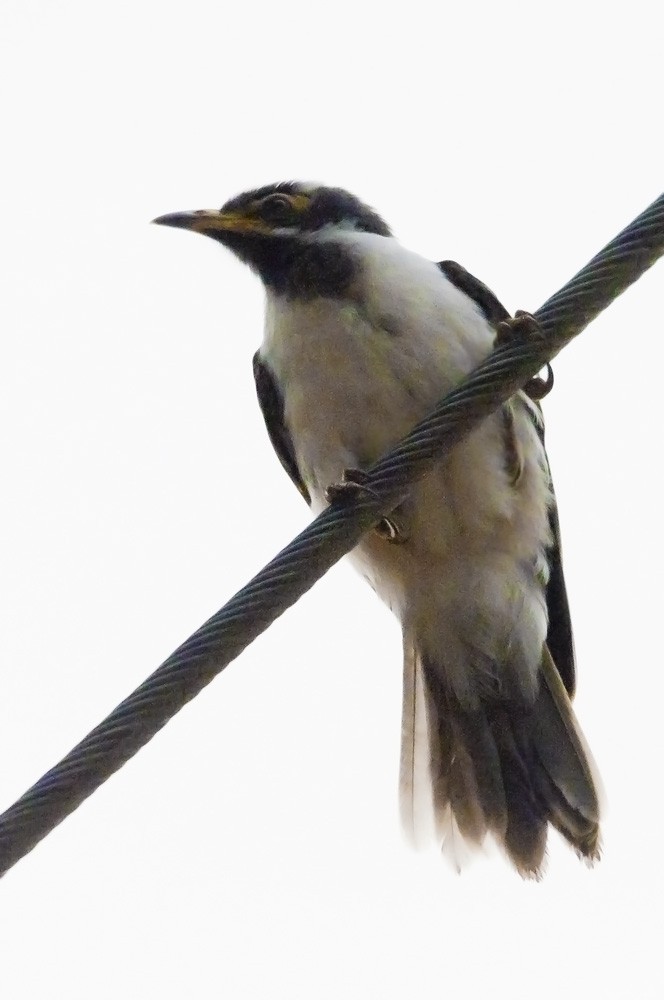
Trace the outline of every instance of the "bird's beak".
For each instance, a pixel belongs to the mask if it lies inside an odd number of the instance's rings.
[[[239,213],[225,212],[217,210],[199,210],[197,211],[181,212],[163,215],[152,220],[155,224],[190,230],[214,237],[226,233],[238,233],[242,234],[257,233],[267,234],[272,230],[260,219]]]

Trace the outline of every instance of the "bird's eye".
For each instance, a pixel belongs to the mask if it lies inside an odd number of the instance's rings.
[[[260,203],[259,209],[261,217],[271,222],[285,222],[292,221],[293,215],[293,206],[291,201],[286,195],[280,194],[272,194],[263,199]]]

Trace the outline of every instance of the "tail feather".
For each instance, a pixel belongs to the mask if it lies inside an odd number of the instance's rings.
[[[507,821],[505,793],[500,771],[500,762],[496,744],[492,736],[483,707],[473,710],[461,710],[457,701],[450,697],[437,673],[428,664],[423,667],[429,699],[430,730],[447,728],[447,740],[443,742],[439,737],[436,767],[439,789],[444,790],[446,776],[449,784],[449,798],[461,832],[471,840],[479,843],[489,829],[498,834],[504,831]],[[439,725],[441,709],[448,722],[446,728]],[[438,799],[436,803],[438,812],[443,803]]]
[[[476,843],[481,842],[487,832],[488,822],[484,812],[477,772],[473,759],[463,739],[462,733],[456,732],[452,718],[450,715],[453,731],[453,742],[455,750],[448,764],[449,800],[461,834],[468,839]],[[441,803],[437,802],[435,806],[437,816],[439,816]]]
[[[521,874],[538,876],[544,857],[547,837],[547,816],[537,795],[533,789],[530,775],[531,768],[526,749],[517,745],[514,732],[515,726],[508,711],[496,709],[492,728],[498,751],[507,804],[508,820],[504,838],[504,845],[508,855]]]
[[[593,861],[598,856],[599,806],[589,759],[566,692],[547,648],[544,647],[538,692],[533,703],[503,699],[495,692],[471,708],[463,706],[446,684],[444,672],[412,650],[406,657],[404,713],[401,783],[402,818],[418,843],[424,799],[429,798],[430,827],[443,842],[459,834],[471,843],[480,844],[489,831],[502,846],[521,875],[538,877],[545,854],[548,823],[558,829],[579,854]]]
[[[542,660],[541,682],[535,705],[533,720],[537,727],[536,737],[533,741],[540,766],[534,770],[539,792],[549,805],[551,822],[580,854],[593,861],[598,855],[599,837],[599,801],[590,756],[574,716],[571,703],[546,646]]]
[[[431,795],[432,775],[430,768],[430,757],[439,755],[438,741],[445,738],[438,727],[430,728],[427,707],[427,699],[420,659],[411,643],[404,644],[403,699],[400,774],[400,806],[402,827],[409,841],[416,847],[423,846],[434,832],[434,820]],[[447,799],[447,786],[434,790],[434,794]]]

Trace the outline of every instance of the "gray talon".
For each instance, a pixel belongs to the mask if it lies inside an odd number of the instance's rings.
[[[347,469],[343,471],[341,482],[329,485],[325,492],[326,500],[330,503],[352,498],[362,493],[369,493],[375,495],[373,490],[366,485],[367,475],[362,469]],[[374,530],[381,538],[392,544],[401,544],[407,540],[408,534],[405,528],[393,515],[381,519]]]
[[[496,330],[495,345],[500,346],[518,341],[535,339],[540,340],[544,339],[544,334],[538,322],[533,315],[523,310],[517,310],[514,316],[498,323]]]
[[[403,544],[408,540],[409,536],[404,524],[396,519],[394,514],[381,520],[374,530],[383,539],[391,544]]]
[[[517,341],[542,340],[545,336],[540,325],[533,315],[523,310],[516,310],[514,317],[502,321],[496,326],[495,346],[503,346]],[[553,372],[550,364],[547,364],[547,375],[546,380],[538,376],[531,379],[524,385],[523,390],[532,400],[538,401],[544,398],[553,388],[554,380]]]
[[[551,365],[547,362],[547,375],[545,379],[537,375],[526,383],[523,390],[532,400],[539,401],[549,394],[554,385],[554,374]]]
[[[367,475],[362,470],[356,469],[345,469],[342,474],[342,478],[340,482],[328,486],[325,492],[325,496],[328,502],[331,503],[353,497],[363,492],[370,493],[374,492],[366,484]]]

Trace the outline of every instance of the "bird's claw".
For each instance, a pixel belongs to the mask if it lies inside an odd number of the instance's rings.
[[[530,399],[535,401],[539,401],[549,394],[554,385],[554,372],[549,362],[546,366],[547,375],[545,379],[537,375],[531,379],[524,385],[523,390]]]
[[[375,495],[373,490],[367,484],[368,475],[360,469],[345,469],[342,473],[342,478],[340,482],[328,486],[325,492],[325,497],[329,503],[344,501],[346,499],[351,499],[363,493]]]
[[[403,544],[408,541],[409,535],[404,523],[393,513],[388,517],[383,517],[374,530],[377,535],[382,539],[392,544]]]
[[[523,310],[516,310],[515,315],[498,323],[496,329],[495,346],[502,346],[516,341],[543,340],[545,336],[539,323],[531,313]]]
[[[498,323],[496,329],[495,346],[503,346],[517,341],[538,340],[543,340],[545,336],[540,325],[533,315],[523,310],[517,310],[514,316]],[[546,379],[536,375],[523,386],[523,390],[529,398],[535,401],[539,401],[549,394],[554,384],[554,376],[551,365],[547,363],[546,368],[547,372]]]
[[[325,496],[328,503],[340,502],[357,497],[362,494],[376,495],[372,488],[367,485],[368,474],[359,469],[344,469],[340,482],[328,486],[325,492]],[[401,544],[407,540],[408,534],[405,527],[393,513],[388,517],[383,517],[374,530],[379,537],[393,544]]]

